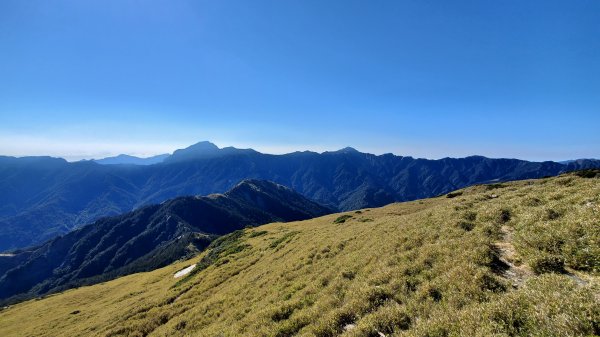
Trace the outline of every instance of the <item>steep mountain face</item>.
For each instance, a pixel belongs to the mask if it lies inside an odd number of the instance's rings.
[[[0,251],[39,243],[103,216],[116,215],[148,204],[157,203],[182,195],[204,195],[226,191],[243,179],[252,178],[270,180],[292,188],[310,199],[340,210],[347,210],[384,205],[396,201],[404,201],[433,196],[478,183],[524,179],[556,175],[563,172],[584,168],[600,167],[599,160],[580,160],[564,164],[549,162],[538,163],[512,159],[493,159],[477,156],[456,159],[448,158],[437,160],[416,159],[389,154],[377,155],[362,153],[351,148],[326,153],[298,152],[282,155],[263,154],[250,149],[219,148],[209,142],[202,142],[183,150],[179,150],[159,164],[146,166],[126,165],[100,165],[93,162],[68,163],[62,159],[46,158],[18,158],[0,157]]]
[[[166,201],[159,205],[146,206],[134,211],[115,217],[103,218],[91,224],[49,241],[39,247],[0,257],[0,299],[24,293],[23,298],[84,284],[94,283],[129,273],[154,269],[168,264],[178,259],[191,256],[204,248],[216,237],[246,227],[273,222],[302,220],[330,213],[331,210],[307,199],[288,188],[268,181],[245,180],[224,194],[216,194],[205,197],[182,197]]]
[[[69,163],[61,159],[42,157],[19,158],[19,159],[3,157],[0,161],[0,250],[17,247],[23,247],[42,242],[57,235],[65,233],[80,225],[91,222],[103,216],[115,215],[131,210],[137,202],[140,189],[148,178],[138,166],[124,166],[100,165],[93,162],[85,162]]]

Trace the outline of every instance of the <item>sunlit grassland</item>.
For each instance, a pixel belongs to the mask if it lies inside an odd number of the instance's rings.
[[[207,252],[193,259],[151,272],[132,275],[109,282],[18,304],[0,312],[0,336],[304,336],[468,336],[591,335],[600,334],[600,178],[585,178],[572,174],[554,178],[470,187],[447,196],[328,216],[301,222],[270,224],[236,233],[213,244]],[[174,279],[172,274],[192,263],[199,263],[196,271],[181,279]]]

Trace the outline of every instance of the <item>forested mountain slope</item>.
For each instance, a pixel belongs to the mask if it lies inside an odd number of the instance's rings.
[[[92,162],[69,163],[61,159],[42,157],[18,158],[0,157],[0,251],[39,243],[104,216],[121,214],[145,205],[159,203],[178,196],[223,193],[243,179],[253,178],[273,181],[291,188],[308,198],[339,210],[347,210],[380,206],[393,202],[436,196],[456,189],[479,183],[545,177],[581,168],[600,167],[600,160],[582,160],[563,164],[552,162],[538,163],[512,159],[491,159],[477,156],[457,159],[447,158],[436,160],[417,159],[389,154],[379,156],[359,152],[350,148],[326,153],[298,152],[282,155],[263,154],[250,149],[219,148],[208,142],[202,142],[185,149],[179,150],[159,164],[143,166],[137,165],[102,165]]]
[[[268,181],[245,180],[226,193],[204,197],[182,197],[166,201],[159,205],[145,206],[135,211],[112,217],[104,218],[34,248],[23,250],[10,255],[0,256],[0,303],[10,297],[12,301],[20,300],[71,287],[96,283],[135,272],[151,270],[162,267],[179,259],[192,257],[207,246],[216,237],[250,226],[255,226],[271,222],[303,220],[331,213],[331,210],[307,199],[288,188]]]

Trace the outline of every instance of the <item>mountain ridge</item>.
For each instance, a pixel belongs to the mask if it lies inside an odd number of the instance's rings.
[[[338,210],[347,210],[384,205],[396,201],[404,201],[433,196],[478,183],[514,180],[552,176],[569,171],[600,166],[600,160],[577,161],[566,164],[551,162],[530,162],[513,159],[491,159],[479,156],[433,160],[399,156],[391,154],[377,155],[353,151],[329,152],[297,152],[281,155],[264,154],[256,151],[231,148],[221,149],[206,141],[188,153],[184,148],[180,159],[147,166],[133,165],[101,165],[91,161],[69,163],[61,159],[39,157],[33,158],[18,158],[0,157],[0,251],[36,244],[105,216],[115,215],[182,195],[204,195],[224,192],[243,179],[256,178],[273,181],[288,186],[308,198]],[[193,157],[197,150],[212,154]]]
[[[64,235],[53,239],[37,247],[14,252],[13,256],[0,256],[0,300],[23,293],[20,299],[44,294],[48,292],[84,284],[90,284],[135,272],[151,270],[168,264],[180,258],[189,258],[206,247],[214,238],[247,227],[273,222],[302,220],[331,213],[328,209],[303,197],[287,187],[267,181],[257,180],[244,180],[223,194],[204,196],[188,196],[167,200],[160,204],[145,206],[137,210],[112,217],[104,218]]]
[[[143,158],[135,156],[124,154],[120,154],[112,157],[107,157],[99,159],[94,159],[91,161],[104,165],[152,165],[160,163],[170,156],[170,154],[161,154],[153,156]]]

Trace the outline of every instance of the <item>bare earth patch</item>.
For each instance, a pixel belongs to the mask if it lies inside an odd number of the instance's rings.
[[[515,287],[519,287],[529,278],[534,275],[528,266],[519,262],[518,255],[512,243],[513,234],[512,229],[508,226],[505,225],[501,227],[502,240],[495,243],[496,248],[500,254],[499,259],[509,267],[502,272],[502,276],[511,281],[512,285]]]

